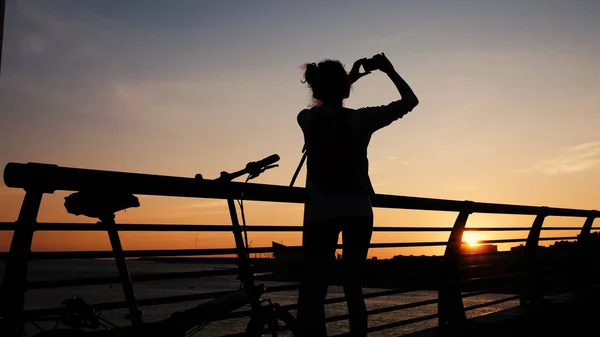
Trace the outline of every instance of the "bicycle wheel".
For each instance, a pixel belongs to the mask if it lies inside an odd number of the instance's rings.
[[[246,336],[250,337],[267,336],[277,337],[278,336],[297,336],[296,330],[297,332],[296,320],[292,314],[285,310],[278,308],[270,307],[265,307],[261,313],[252,316],[246,328]]]

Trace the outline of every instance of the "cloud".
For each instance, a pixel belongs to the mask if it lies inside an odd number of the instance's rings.
[[[104,52],[100,45],[117,36],[111,28],[111,24],[105,19],[82,7],[64,6],[58,11],[53,4],[42,2],[33,2],[18,1],[16,7],[16,12],[26,25],[20,27],[21,35],[19,36],[21,51],[25,53],[41,54],[52,49],[64,56],[77,58],[81,57],[98,56]]]
[[[6,99],[5,104],[11,110],[21,109],[32,115],[42,115],[42,111],[52,110],[62,116],[84,115],[104,117],[114,110],[109,96],[113,78],[119,75],[118,68],[119,58],[115,51],[119,39],[112,22],[75,2],[61,2],[60,6],[53,2],[15,1],[7,10],[13,13],[9,27],[12,33],[7,36],[5,50],[9,59],[19,59],[23,61],[7,64],[7,71],[0,83],[0,99]],[[9,114],[3,110],[0,115]],[[107,57],[110,52],[113,57]]]
[[[592,142],[584,143],[564,149],[562,154],[535,164],[527,168],[517,170],[517,172],[541,172],[548,175],[572,174],[595,168],[600,162],[600,141],[594,141]]]
[[[38,35],[34,34],[33,34],[26,36],[21,42],[21,49],[24,53],[28,53],[39,54],[43,51],[45,47],[45,43],[42,37]]]

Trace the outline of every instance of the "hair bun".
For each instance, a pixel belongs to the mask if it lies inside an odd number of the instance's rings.
[[[318,81],[319,75],[319,69],[316,63],[308,63],[307,65],[306,63],[306,68],[304,76],[306,82],[310,85],[314,85]]]

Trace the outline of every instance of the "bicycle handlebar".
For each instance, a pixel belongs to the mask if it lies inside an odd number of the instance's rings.
[[[231,180],[236,178],[245,174],[249,174],[249,178],[252,179],[258,176],[263,172],[268,169],[273,168],[279,166],[275,164],[281,158],[276,154],[267,157],[261,160],[255,162],[251,162],[247,163],[245,169],[229,174],[225,172],[227,177],[225,179]]]
[[[279,166],[276,164],[280,159],[279,155],[273,154],[261,160],[247,163],[244,169],[240,170],[236,172],[230,173],[223,171],[220,176],[213,181],[220,182],[227,181],[231,181],[234,179],[249,173],[250,179],[254,178],[260,175],[263,171]],[[203,180],[202,174],[196,174],[195,178],[199,180]]]
[[[273,154],[259,161],[255,162],[249,162],[246,166],[246,170],[250,171],[249,172],[262,169],[279,161],[280,159],[279,155],[275,154]]]

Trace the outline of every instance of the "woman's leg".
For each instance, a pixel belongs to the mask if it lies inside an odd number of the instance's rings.
[[[316,337],[327,336],[325,321],[324,303],[327,293],[329,272],[335,259],[335,250],[338,240],[340,228],[330,221],[304,227],[304,236],[303,240],[304,254],[304,263],[301,283],[300,285],[298,303],[298,319],[299,329],[303,332],[302,336],[310,337],[314,336]]]
[[[350,328],[352,336],[367,336],[367,318],[366,307],[362,291],[362,277],[373,229],[373,217],[350,217],[345,221],[342,228],[343,248],[342,262],[344,273],[344,292],[347,300],[348,310],[350,318]]]

